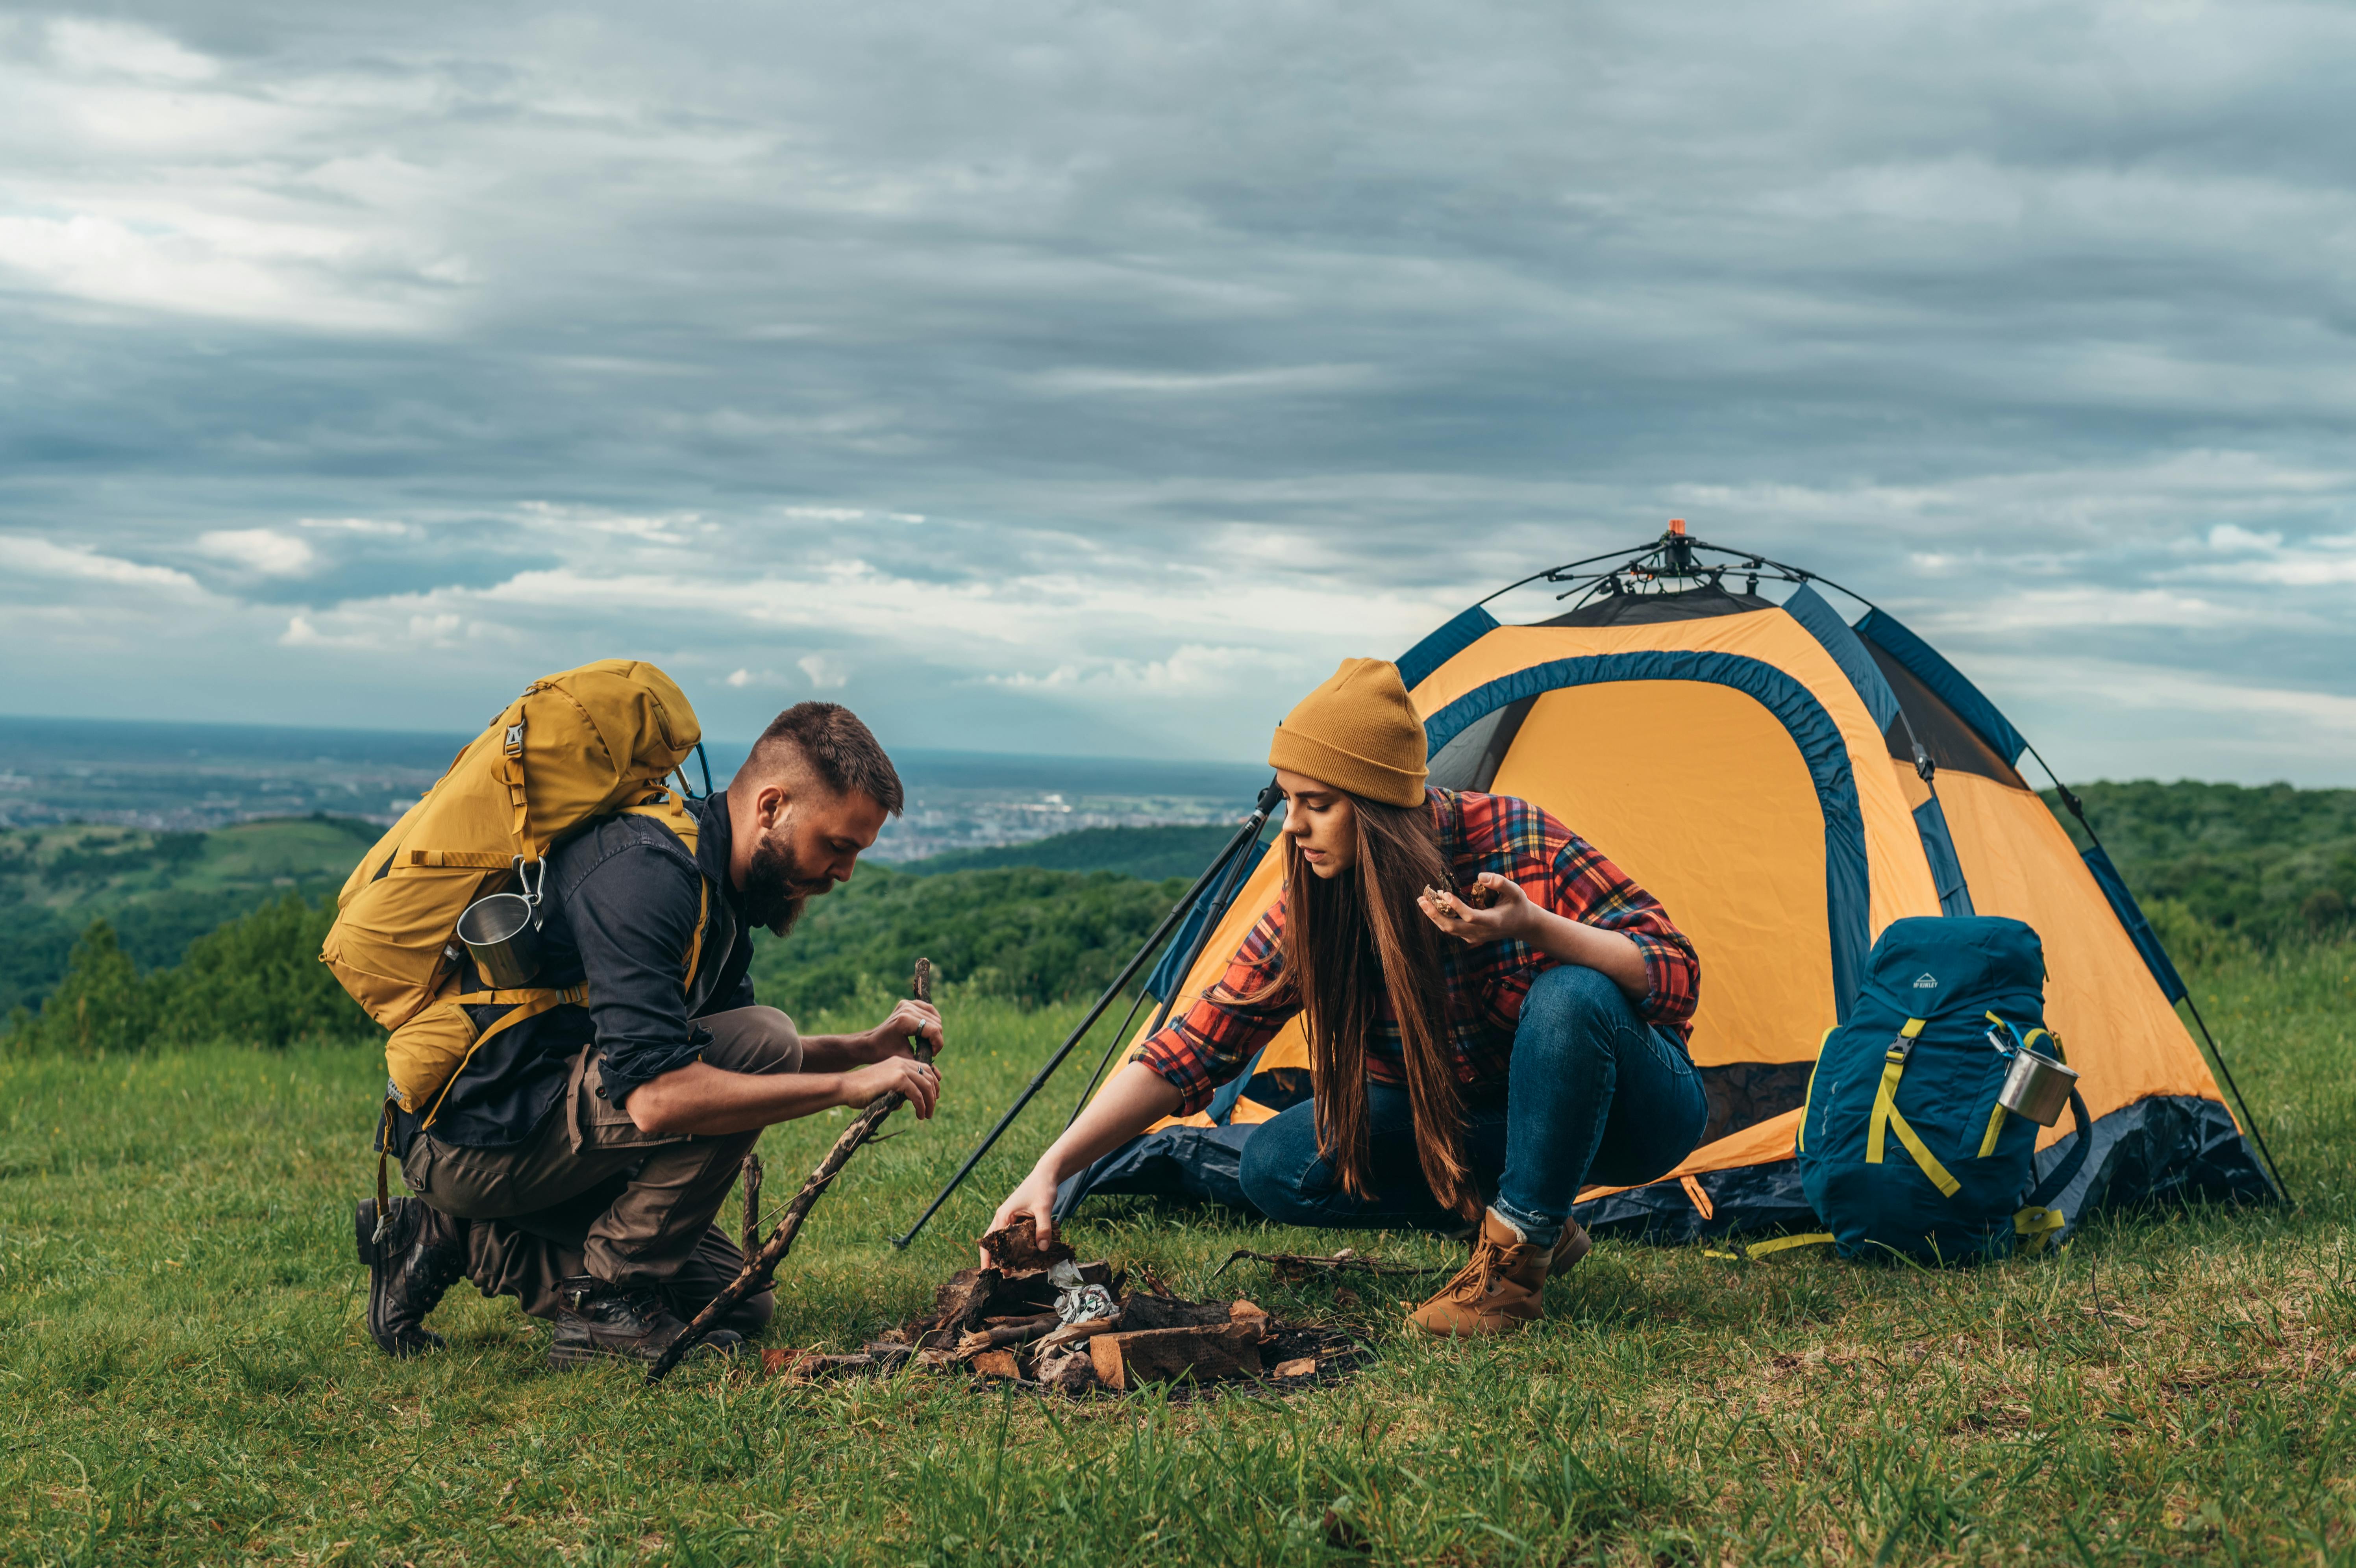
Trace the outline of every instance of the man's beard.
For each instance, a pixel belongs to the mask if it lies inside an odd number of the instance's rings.
[[[745,874],[743,894],[744,916],[752,925],[767,927],[779,939],[787,935],[801,916],[809,894],[796,890],[809,884],[788,848],[781,840],[781,834],[765,832],[755,847]]]

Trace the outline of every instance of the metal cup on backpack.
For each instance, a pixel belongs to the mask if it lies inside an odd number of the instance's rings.
[[[456,934],[467,948],[483,977],[496,989],[515,989],[526,986],[539,971],[545,858],[529,863],[520,855],[514,857],[514,875],[520,892],[502,892],[483,897],[467,907],[457,922]]]
[[[2067,1105],[2080,1074],[2062,1062],[2024,1047],[2014,1054],[1997,1101],[2008,1111],[2044,1126],[2053,1126]]]

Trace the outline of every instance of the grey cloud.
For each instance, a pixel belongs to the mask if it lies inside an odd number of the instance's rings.
[[[832,11],[579,5],[534,12],[212,3],[113,8],[80,34],[27,10],[0,26],[0,528],[189,572],[210,597],[155,638],[0,643],[13,658],[50,660],[59,702],[113,701],[134,667],[156,693],[159,645],[192,684],[263,662],[278,702],[344,722],[355,700],[422,712],[573,653],[659,645],[710,683],[696,700],[745,725],[821,656],[854,671],[843,693],[935,744],[1246,753],[1303,672],[1344,652],[1379,651],[1500,583],[1690,515],[1698,532],[1816,566],[1919,621],[2007,701],[2089,744],[2069,771],[2347,774],[2356,739],[2302,721],[2073,699],[2009,660],[2291,693],[2344,693],[2356,635],[2345,578],[2351,522],[2352,120],[2337,107],[2356,57],[2356,18],[2328,5],[2102,7],[881,5]],[[394,519],[414,533],[306,539],[316,571],[241,574],[198,545],[206,532],[296,532],[304,516]],[[584,579],[768,587],[699,614],[675,595],[523,590],[568,570]],[[111,625],[128,585],[82,581],[48,612]],[[1293,623],[1254,626],[1221,611],[1238,573]],[[2211,550],[2220,523],[2262,542]],[[905,627],[872,601],[905,593]],[[725,686],[739,667],[786,684]]]

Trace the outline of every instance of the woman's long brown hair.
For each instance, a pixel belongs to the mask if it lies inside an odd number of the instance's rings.
[[[1297,838],[1284,834],[1287,875],[1282,945],[1286,973],[1274,985],[1299,999],[1312,1066],[1320,1154],[1338,1169],[1344,1190],[1356,1198],[1371,1197],[1365,1063],[1367,1043],[1380,1025],[1380,999],[1387,997],[1399,1028],[1419,1160],[1428,1184],[1440,1204],[1469,1220],[1478,1217],[1478,1195],[1462,1155],[1463,1107],[1447,1034],[1443,936],[1416,907],[1425,886],[1449,886],[1447,865],[1437,845],[1429,805],[1401,808],[1353,796],[1358,842],[1355,865],[1331,880],[1318,876],[1302,858]]]

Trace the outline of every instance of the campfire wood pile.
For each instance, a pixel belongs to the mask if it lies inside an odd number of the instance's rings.
[[[1142,1268],[1138,1282],[1106,1262],[1080,1262],[1062,1241],[1041,1249],[1027,1219],[982,1239],[990,1265],[961,1270],[937,1289],[933,1311],[848,1356],[775,1349],[763,1352],[766,1370],[800,1380],[897,1370],[912,1361],[927,1371],[966,1373],[984,1380],[1009,1380],[1076,1395],[1097,1391],[1124,1391],[1155,1382],[1215,1383],[1253,1379],[1298,1387],[1354,1367],[1367,1354],[1350,1336],[1338,1330],[1281,1324],[1250,1301],[1195,1302],[1177,1298]]]

